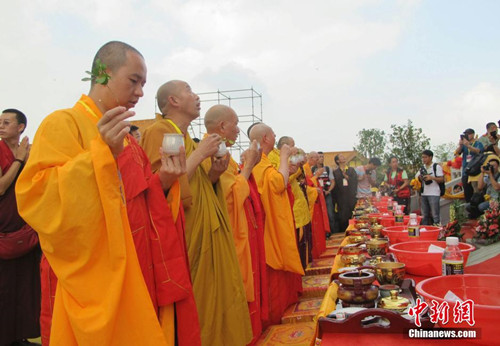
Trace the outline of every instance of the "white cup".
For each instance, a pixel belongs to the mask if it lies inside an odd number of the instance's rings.
[[[172,133],[165,133],[163,138],[162,147],[164,153],[168,155],[178,155],[180,151],[180,147],[184,145],[184,137],[182,134]]]
[[[225,156],[228,151],[226,145],[224,141],[223,141],[219,144],[219,148],[216,154],[215,153],[215,157],[220,158],[224,156]]]

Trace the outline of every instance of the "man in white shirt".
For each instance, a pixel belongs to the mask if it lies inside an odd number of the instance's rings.
[[[435,225],[440,224],[440,190],[439,183],[444,182],[444,176],[442,168],[439,164],[432,162],[433,158],[433,152],[430,150],[424,150],[421,157],[422,159],[423,165],[420,170],[415,176],[421,181],[423,188],[421,195],[421,209],[423,218],[422,225]]]

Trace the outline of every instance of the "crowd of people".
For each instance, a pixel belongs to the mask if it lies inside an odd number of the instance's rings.
[[[233,145],[239,135],[238,116],[232,108],[222,105],[212,106],[204,116],[206,135],[196,143],[187,132],[191,122],[200,116],[200,99],[185,81],[173,80],[160,85],[156,94],[159,112],[151,126],[140,131],[129,123],[134,107],[142,96],[147,74],[145,60],[139,51],[124,42],[112,41],[100,48],[93,61],[93,67],[105,66],[109,78],[105,82],[93,75],[88,95],[82,95],[72,108],[55,111],[42,121],[31,146],[22,135],[28,122],[24,114],[16,109],[6,109],[0,116],[1,202],[0,276],[0,345],[28,345],[27,339],[41,335],[42,344],[69,345],[244,345],[255,343],[264,328],[279,323],[285,309],[297,300],[302,290],[302,277],[308,264],[326,249],[326,236],[330,228],[323,190],[330,194],[333,179],[324,188],[316,167],[316,152],[307,156],[296,147],[292,138],[283,136],[277,145],[273,129],[261,122],[249,128],[250,147],[241,156],[241,163],[235,162],[228,151],[220,155],[221,148]],[[162,150],[164,134],[179,134],[184,144],[174,153]]]
[[[200,116],[200,98],[185,81],[170,80],[159,87],[156,95],[159,111],[153,124],[141,131],[127,121],[134,115],[132,109],[142,97],[147,75],[145,60],[139,51],[124,42],[112,41],[99,48],[92,67],[105,66],[110,79],[103,83],[93,75],[88,95],[82,95],[72,108],[56,111],[45,118],[38,129],[32,145],[22,135],[27,125],[26,115],[16,109],[5,109],[0,116],[0,293],[0,346],[30,344],[26,339],[41,336],[43,345],[252,345],[267,326],[279,323],[285,308],[297,301],[302,289],[302,278],[308,265],[326,250],[326,236],[346,230],[357,200],[371,195],[381,159],[371,158],[367,164],[352,168],[342,153],[334,157],[336,168],[325,166],[323,152],[304,153],[290,136],[282,136],[277,142],[274,130],[264,123],[255,123],[247,130],[251,143],[238,164],[224,148],[232,146],[239,135],[238,116],[232,108],[222,105],[212,106],[204,116],[206,135],[197,142],[188,133],[189,124]],[[433,152],[427,150],[422,153],[422,209],[425,224],[439,223],[439,183],[444,182],[441,166],[432,163]],[[409,212],[410,185],[407,172],[398,166],[398,158],[391,157],[384,181],[400,204]],[[479,154],[488,143],[477,145],[471,136],[460,140],[460,153],[467,157]],[[498,189],[498,158],[489,161],[493,170],[482,169],[480,179],[495,172],[495,182],[479,181],[478,188]],[[162,150],[164,134],[179,134],[184,144],[174,152]],[[486,140],[497,150],[496,142],[490,128]]]

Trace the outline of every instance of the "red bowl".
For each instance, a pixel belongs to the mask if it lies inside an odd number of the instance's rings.
[[[382,230],[382,234],[388,237],[391,244],[397,244],[403,242],[414,241],[418,241],[437,240],[442,227],[430,226],[420,226],[420,237],[415,239],[411,239],[408,235],[407,226],[393,226],[391,227],[386,227]]]
[[[446,241],[411,241],[392,245],[389,247],[391,253],[395,254],[399,262],[405,263],[407,273],[420,276],[438,276],[442,274],[442,253],[431,253],[427,252],[430,245],[432,244],[444,248],[446,247]],[[466,243],[459,243],[459,247],[464,258],[464,267],[467,262],[469,255],[475,248],[474,246]]]
[[[380,224],[386,228],[394,226],[395,222],[395,218],[392,216],[382,216],[380,219]]]
[[[462,275],[441,276],[427,279],[417,284],[416,289],[419,294],[423,296],[428,305],[432,306],[432,299],[441,304],[444,300],[446,293],[450,290],[463,300],[470,299],[474,302],[474,315],[475,323],[473,327],[480,329],[481,335],[480,339],[466,339],[477,343],[488,345],[498,344],[498,324],[500,312],[500,275],[480,274],[468,274]],[[448,300],[449,310],[448,324],[439,323],[442,327],[451,328],[472,328],[466,321],[459,324],[453,323],[453,312],[454,302]]]

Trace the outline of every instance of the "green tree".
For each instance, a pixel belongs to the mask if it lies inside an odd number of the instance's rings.
[[[411,120],[408,120],[406,125],[401,126],[393,124],[391,127],[392,132],[389,136],[389,140],[391,148],[389,154],[397,157],[400,164],[412,178],[414,176],[421,165],[421,154],[423,150],[430,148],[430,139],[424,134],[422,129],[414,126]]]
[[[380,157],[382,160],[387,142],[386,134],[383,130],[372,128],[374,129],[363,129],[358,132],[357,136],[359,140],[359,144],[353,148],[367,158]]]
[[[444,162],[451,160],[454,156],[454,152],[457,146],[457,144],[452,142],[447,142],[449,143],[445,143],[435,146],[433,150],[434,154],[435,161]]]

